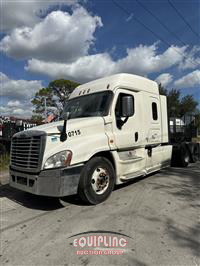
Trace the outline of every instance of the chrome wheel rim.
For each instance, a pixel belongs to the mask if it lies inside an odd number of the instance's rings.
[[[185,158],[185,162],[188,163],[189,163],[190,158],[189,158],[188,154]]]
[[[91,180],[91,185],[95,193],[99,195],[104,193],[107,189],[109,185],[110,179],[110,177],[106,169],[101,167],[97,167],[94,171]]]

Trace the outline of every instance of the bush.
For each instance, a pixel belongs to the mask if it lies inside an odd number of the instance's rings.
[[[4,170],[8,170],[9,168],[10,158],[10,154],[9,153],[5,153],[5,154],[0,155],[0,171]]]

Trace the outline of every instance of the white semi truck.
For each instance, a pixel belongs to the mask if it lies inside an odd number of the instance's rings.
[[[83,200],[96,205],[109,197],[115,185],[124,183],[136,177],[143,176],[170,165],[172,154],[172,147],[169,143],[167,108],[166,97],[159,94],[158,86],[156,82],[139,76],[127,74],[117,74],[112,76],[100,79],[81,85],[74,90],[66,104],[63,115],[64,120],[40,126],[15,134],[12,140],[11,151],[10,176],[10,186],[38,195],[61,197],[78,193]]]

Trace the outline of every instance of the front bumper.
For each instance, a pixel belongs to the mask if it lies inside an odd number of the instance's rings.
[[[10,178],[9,182],[10,186],[18,189],[24,191],[34,194],[39,195],[57,197],[72,195],[77,193],[81,170],[82,170],[83,164],[78,165],[69,167],[65,169],[60,169],[44,170],[37,174],[28,173],[24,173],[11,169],[10,170]]]

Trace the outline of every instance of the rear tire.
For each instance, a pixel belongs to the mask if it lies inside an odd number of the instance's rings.
[[[82,170],[79,183],[78,189],[78,193],[81,199],[86,202],[95,205],[100,203],[106,200],[110,195],[114,187],[115,181],[115,172],[111,163],[109,160],[103,157],[94,157],[86,163]]]
[[[187,167],[189,165],[190,159],[190,155],[188,150],[186,146],[182,146],[180,150],[181,165],[183,167]]]
[[[198,161],[199,157],[199,149],[198,144],[194,144],[193,147],[192,152],[192,156],[190,157],[192,157],[191,161],[192,163],[196,163]]]

